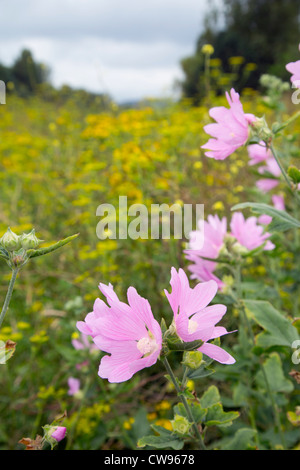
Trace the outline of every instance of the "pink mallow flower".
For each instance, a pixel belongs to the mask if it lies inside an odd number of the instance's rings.
[[[227,221],[225,217],[221,219],[216,215],[209,215],[206,221],[199,221],[198,225],[199,229],[191,232],[189,242],[189,249],[185,251],[186,258],[194,263],[187,268],[192,272],[191,279],[198,279],[203,282],[213,280],[218,283],[219,288],[222,288],[223,284],[221,280],[216,277],[213,273],[217,265],[217,262],[203,259],[202,257],[214,259],[218,257],[220,250],[224,243],[224,238],[227,232]]]
[[[232,217],[230,225],[231,231],[232,236],[236,238],[239,243],[250,251],[255,249],[259,247],[265,243],[264,250],[268,251],[273,250],[275,246],[268,238],[270,237],[270,233],[264,233],[264,227],[258,224],[258,219],[253,216],[246,219],[244,218],[243,214],[239,212],[235,212]]]
[[[274,157],[271,157],[266,160],[266,164],[265,166],[261,166],[258,170],[260,174],[270,174],[275,177],[273,178],[265,178],[261,179],[256,182],[256,186],[263,192],[266,193],[278,186],[279,182],[279,178],[281,175],[281,170],[279,166]]]
[[[63,439],[65,438],[66,432],[66,427],[60,426],[56,426],[53,428],[55,428],[51,435],[52,438],[59,442]]]
[[[281,210],[283,211],[285,210],[285,206],[284,199],[281,195],[273,195],[272,197],[272,201],[274,206],[277,210]],[[272,217],[266,214],[262,214],[258,219],[258,222],[263,225],[269,225],[272,221]]]
[[[291,79],[292,84],[297,88],[300,88],[300,60],[297,60],[299,61],[289,63],[286,65],[286,69],[292,74]],[[299,51],[300,49],[300,44],[299,46]]]
[[[247,147],[249,158],[249,165],[255,165],[265,161],[272,157],[272,153],[271,153],[270,149],[267,149],[266,144],[262,141],[258,144],[254,144],[250,145]]]
[[[76,378],[70,377],[68,379],[68,387],[69,385],[68,395],[73,396],[80,390],[80,380]]]
[[[156,363],[162,347],[162,333],[158,322],[154,319],[149,302],[138,294],[134,287],[129,287],[127,293],[128,305],[119,300],[111,285],[100,284],[99,288],[106,298],[108,305],[98,298],[95,302],[93,311],[87,315],[84,322],[78,322],[77,327],[83,334],[92,336],[94,342],[99,349],[109,354],[104,356],[101,360],[98,373],[101,378],[107,378],[109,382],[116,383],[128,380],[137,372]]]
[[[217,258],[224,247],[226,253],[226,240],[229,239],[231,243],[238,243],[243,247],[250,251],[257,248],[265,243],[264,250],[272,250],[276,246],[268,240],[270,233],[264,233],[264,227],[258,223],[257,217],[252,217],[245,219],[242,213],[236,212],[232,218],[230,226],[230,231],[227,231],[227,221],[226,217],[219,219],[217,215],[213,216],[209,215],[203,225],[199,222],[199,230],[191,232],[188,248],[184,252],[187,260],[192,261],[188,268],[191,273],[191,279],[197,279],[202,282],[206,282],[212,280],[217,283],[218,288],[222,290],[225,286],[223,281],[216,276],[214,272],[218,266]],[[265,223],[265,219],[260,223]],[[210,258],[210,260],[204,259],[205,258]]]
[[[244,113],[239,94],[232,88],[229,95],[226,91],[226,97],[230,107],[229,109],[222,106],[213,108],[209,111],[209,115],[217,122],[215,123],[206,125],[204,128],[205,132],[212,137],[202,148],[208,150],[205,154],[208,157],[218,160],[223,160],[238,149],[240,147],[246,144],[250,134],[249,127],[256,119],[254,115]]]
[[[190,288],[188,279],[182,268],[177,272],[175,268],[171,268],[171,281],[172,293],[164,290],[174,314],[174,323],[178,336],[185,342],[189,342],[197,340],[203,341],[203,344],[197,350],[223,364],[232,364],[236,361],[231,355],[217,345],[207,342],[223,335],[228,334],[227,330],[223,327],[214,326],[219,322],[226,312],[226,306],[221,304],[208,306],[217,293],[218,287],[216,282],[212,280],[207,282],[197,284],[194,288]]]

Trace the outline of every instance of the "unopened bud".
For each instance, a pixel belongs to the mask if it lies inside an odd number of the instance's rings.
[[[247,254],[248,252],[247,248],[239,243],[240,242],[236,242],[232,247],[232,251],[234,254],[241,255]]]
[[[183,435],[188,433],[191,426],[191,423],[183,416],[178,415],[176,414],[174,418],[171,422],[174,433],[175,432]]]
[[[1,246],[4,248],[9,252],[18,250],[21,248],[21,244],[20,237],[15,234],[9,227],[6,232],[2,237],[0,241]]]
[[[62,426],[49,425],[45,425],[43,428],[44,432],[44,437],[45,441],[49,443],[51,447],[52,448],[65,437],[66,433],[66,427]]]
[[[198,369],[201,365],[203,361],[202,360],[203,357],[201,352],[199,351],[188,351],[184,353],[183,364],[190,368],[191,369]]]
[[[20,237],[21,241],[22,248],[23,248],[26,250],[30,249],[34,249],[38,247],[41,240],[38,239],[35,234],[35,230],[33,229],[30,233],[26,234],[24,234]]]
[[[261,140],[265,142],[269,142],[273,137],[273,132],[270,130],[264,117],[262,118],[256,118],[251,124],[252,135],[250,138],[251,141],[251,137],[257,137]]]

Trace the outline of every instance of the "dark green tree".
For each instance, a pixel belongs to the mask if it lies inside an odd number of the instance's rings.
[[[11,67],[12,79],[15,85],[16,89],[22,92],[22,90],[25,94],[35,92],[38,86],[48,81],[49,77],[49,68],[43,64],[35,61],[30,50],[24,49]]]
[[[298,46],[300,39],[300,0],[223,0],[223,11],[212,10],[206,19],[203,32],[197,40],[195,55],[182,60],[181,65],[185,75],[182,85],[183,95],[199,99],[204,93],[203,87],[204,59],[201,51],[204,44],[209,43],[213,45],[215,51],[213,57],[221,59],[223,72],[230,72],[229,57],[241,56],[245,59],[244,64],[255,63],[257,67],[255,72],[250,73],[245,83],[243,74],[236,78],[235,87],[239,92],[244,86],[258,88],[258,81],[261,74],[266,73],[273,74],[283,79],[288,79],[289,76],[285,69],[285,64],[294,60],[298,60]],[[222,27],[216,27],[218,15],[222,18]]]

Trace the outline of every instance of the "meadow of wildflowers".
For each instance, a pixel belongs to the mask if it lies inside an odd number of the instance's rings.
[[[300,194],[299,145],[300,115],[293,101],[291,84],[282,83],[274,77],[263,76],[263,94],[248,89],[240,95],[222,78],[227,95],[215,96],[212,85],[202,105],[195,107],[189,101],[173,102],[149,100],[132,109],[123,109],[111,103],[96,115],[69,102],[60,107],[39,97],[23,99],[9,94],[6,105],[0,107],[0,176],[1,180],[0,225],[1,294],[2,304],[0,335],[0,449],[37,449],[48,448],[72,450],[181,449],[263,450],[300,448],[300,364],[299,265]],[[129,205],[142,205],[149,209],[158,203],[178,206],[204,204],[205,220],[194,227],[187,239],[111,237],[108,228],[106,240],[97,238],[97,206],[108,203],[117,209],[120,196],[126,196]],[[286,68],[297,78],[300,66],[295,62]],[[211,76],[217,78],[217,67],[212,63]]]

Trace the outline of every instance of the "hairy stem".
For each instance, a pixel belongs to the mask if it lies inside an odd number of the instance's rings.
[[[15,282],[16,280],[19,269],[18,268],[14,268],[12,271],[12,276],[9,285],[5,300],[4,302],[0,316],[0,328],[1,328],[4,318],[9,306],[13,291]]]
[[[194,431],[199,444],[199,449],[202,450],[206,450],[205,444],[204,444],[202,436],[196,423],[194,419],[188,403],[179,386],[176,380],[176,378],[168,361],[167,358],[164,358],[163,361],[165,367],[168,373],[177,392],[179,398],[183,404],[187,414],[187,416],[192,425]]]

